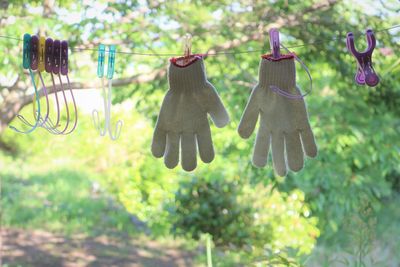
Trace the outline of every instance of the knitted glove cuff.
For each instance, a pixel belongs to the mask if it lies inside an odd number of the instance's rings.
[[[168,72],[169,88],[174,91],[187,90],[194,90],[198,88],[204,87],[207,82],[207,78],[206,76],[203,58],[194,54],[190,60],[190,63],[184,66],[181,66],[176,63],[177,59],[171,59],[169,68]]]
[[[277,61],[273,61],[266,58],[262,58],[260,62],[259,75],[259,85],[264,88],[268,88],[272,85],[279,87],[282,90],[289,92],[296,86],[296,74],[294,58],[290,57]]]

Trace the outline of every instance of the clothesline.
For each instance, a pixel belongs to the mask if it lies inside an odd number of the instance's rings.
[[[168,57],[175,56],[181,56],[181,54],[171,53],[145,53],[126,51],[116,51],[116,53],[121,54],[133,55],[142,56]],[[240,54],[255,53],[259,53],[265,51],[264,49],[258,49],[256,50],[234,51],[222,51],[210,53],[204,53],[205,55],[210,56],[227,55]],[[317,40],[313,42],[306,43],[297,45],[294,45],[286,47],[288,49],[310,46],[331,41],[341,40],[347,38],[344,36],[334,36],[333,38]],[[97,52],[99,49],[89,48],[70,47],[71,51],[78,52],[88,51]],[[396,28],[400,28],[400,24],[396,25],[387,28],[376,30],[373,32],[378,33],[388,31]],[[20,42],[24,41],[21,38],[9,36],[0,35],[0,38],[16,40]],[[353,35],[360,36],[364,34],[360,32]]]

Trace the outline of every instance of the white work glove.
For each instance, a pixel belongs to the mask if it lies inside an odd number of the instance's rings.
[[[197,165],[197,146],[201,158],[203,162],[208,163],[214,159],[214,152],[207,113],[209,113],[212,119],[217,127],[223,127],[229,123],[229,117],[218,95],[216,90],[211,83],[207,80],[203,60],[201,56],[192,55],[190,63],[184,67],[177,64],[176,59],[172,59],[170,64],[168,73],[169,89],[163,101],[158,119],[155,128],[151,150],[153,155],[158,158],[164,156],[165,165],[169,168],[174,168],[179,163],[179,143],[181,147],[181,163],[184,170],[191,171],[195,169]]]
[[[272,158],[275,171],[279,176],[285,176],[287,172],[287,164],[290,169],[297,172],[303,168],[304,159],[303,150],[308,157],[315,157],[317,154],[317,148],[309,122],[304,99],[300,97],[296,99],[286,97],[273,90],[274,86],[280,89],[284,94],[300,96],[300,91],[296,85],[296,78],[295,65],[293,57],[289,57],[279,60],[273,60],[268,58],[261,58],[259,73],[259,82],[253,89],[249,100],[241,119],[238,129],[239,135],[243,138],[247,139],[253,132],[260,114],[260,124],[255,143],[252,163],[257,167],[264,167],[267,162],[270,144],[272,144]]]

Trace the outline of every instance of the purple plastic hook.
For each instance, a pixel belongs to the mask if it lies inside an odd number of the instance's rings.
[[[47,73],[51,73],[52,71],[53,52],[53,39],[51,38],[47,38],[45,44],[45,69]]]
[[[55,40],[53,43],[53,57],[52,66],[52,70],[54,74],[59,74],[60,70],[61,52],[61,44],[60,40]]]
[[[280,46],[279,33],[278,29],[274,28],[271,28],[269,31],[270,41],[270,45],[272,52],[273,58],[275,59],[279,59],[280,57]]]
[[[379,82],[379,78],[374,69],[372,65],[372,54],[374,49],[376,45],[376,40],[373,32],[370,28],[366,32],[366,36],[368,45],[367,49],[363,52],[358,52],[355,47],[354,42],[354,35],[351,31],[347,35],[346,42],[348,50],[350,51],[357,60],[358,66],[357,72],[355,78],[356,83],[360,85],[364,85],[365,84],[371,87],[376,86]]]
[[[61,74],[63,75],[67,75],[68,73],[68,42],[66,41],[62,41],[61,44]]]
[[[39,40],[38,36],[34,35],[31,39],[30,50],[31,48],[30,59],[30,68],[33,70],[37,70],[38,66],[39,45]]]

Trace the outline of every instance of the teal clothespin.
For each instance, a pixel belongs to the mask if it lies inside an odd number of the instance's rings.
[[[29,69],[30,67],[30,47],[31,35],[27,33],[25,33],[23,39],[23,68],[25,69]]]
[[[115,62],[115,56],[116,46],[114,45],[110,45],[109,48],[108,66],[107,71],[107,79],[111,80],[113,78]]]
[[[99,78],[102,78],[104,74],[104,70],[105,56],[105,45],[101,44],[99,44],[98,53],[98,59],[97,74]]]

